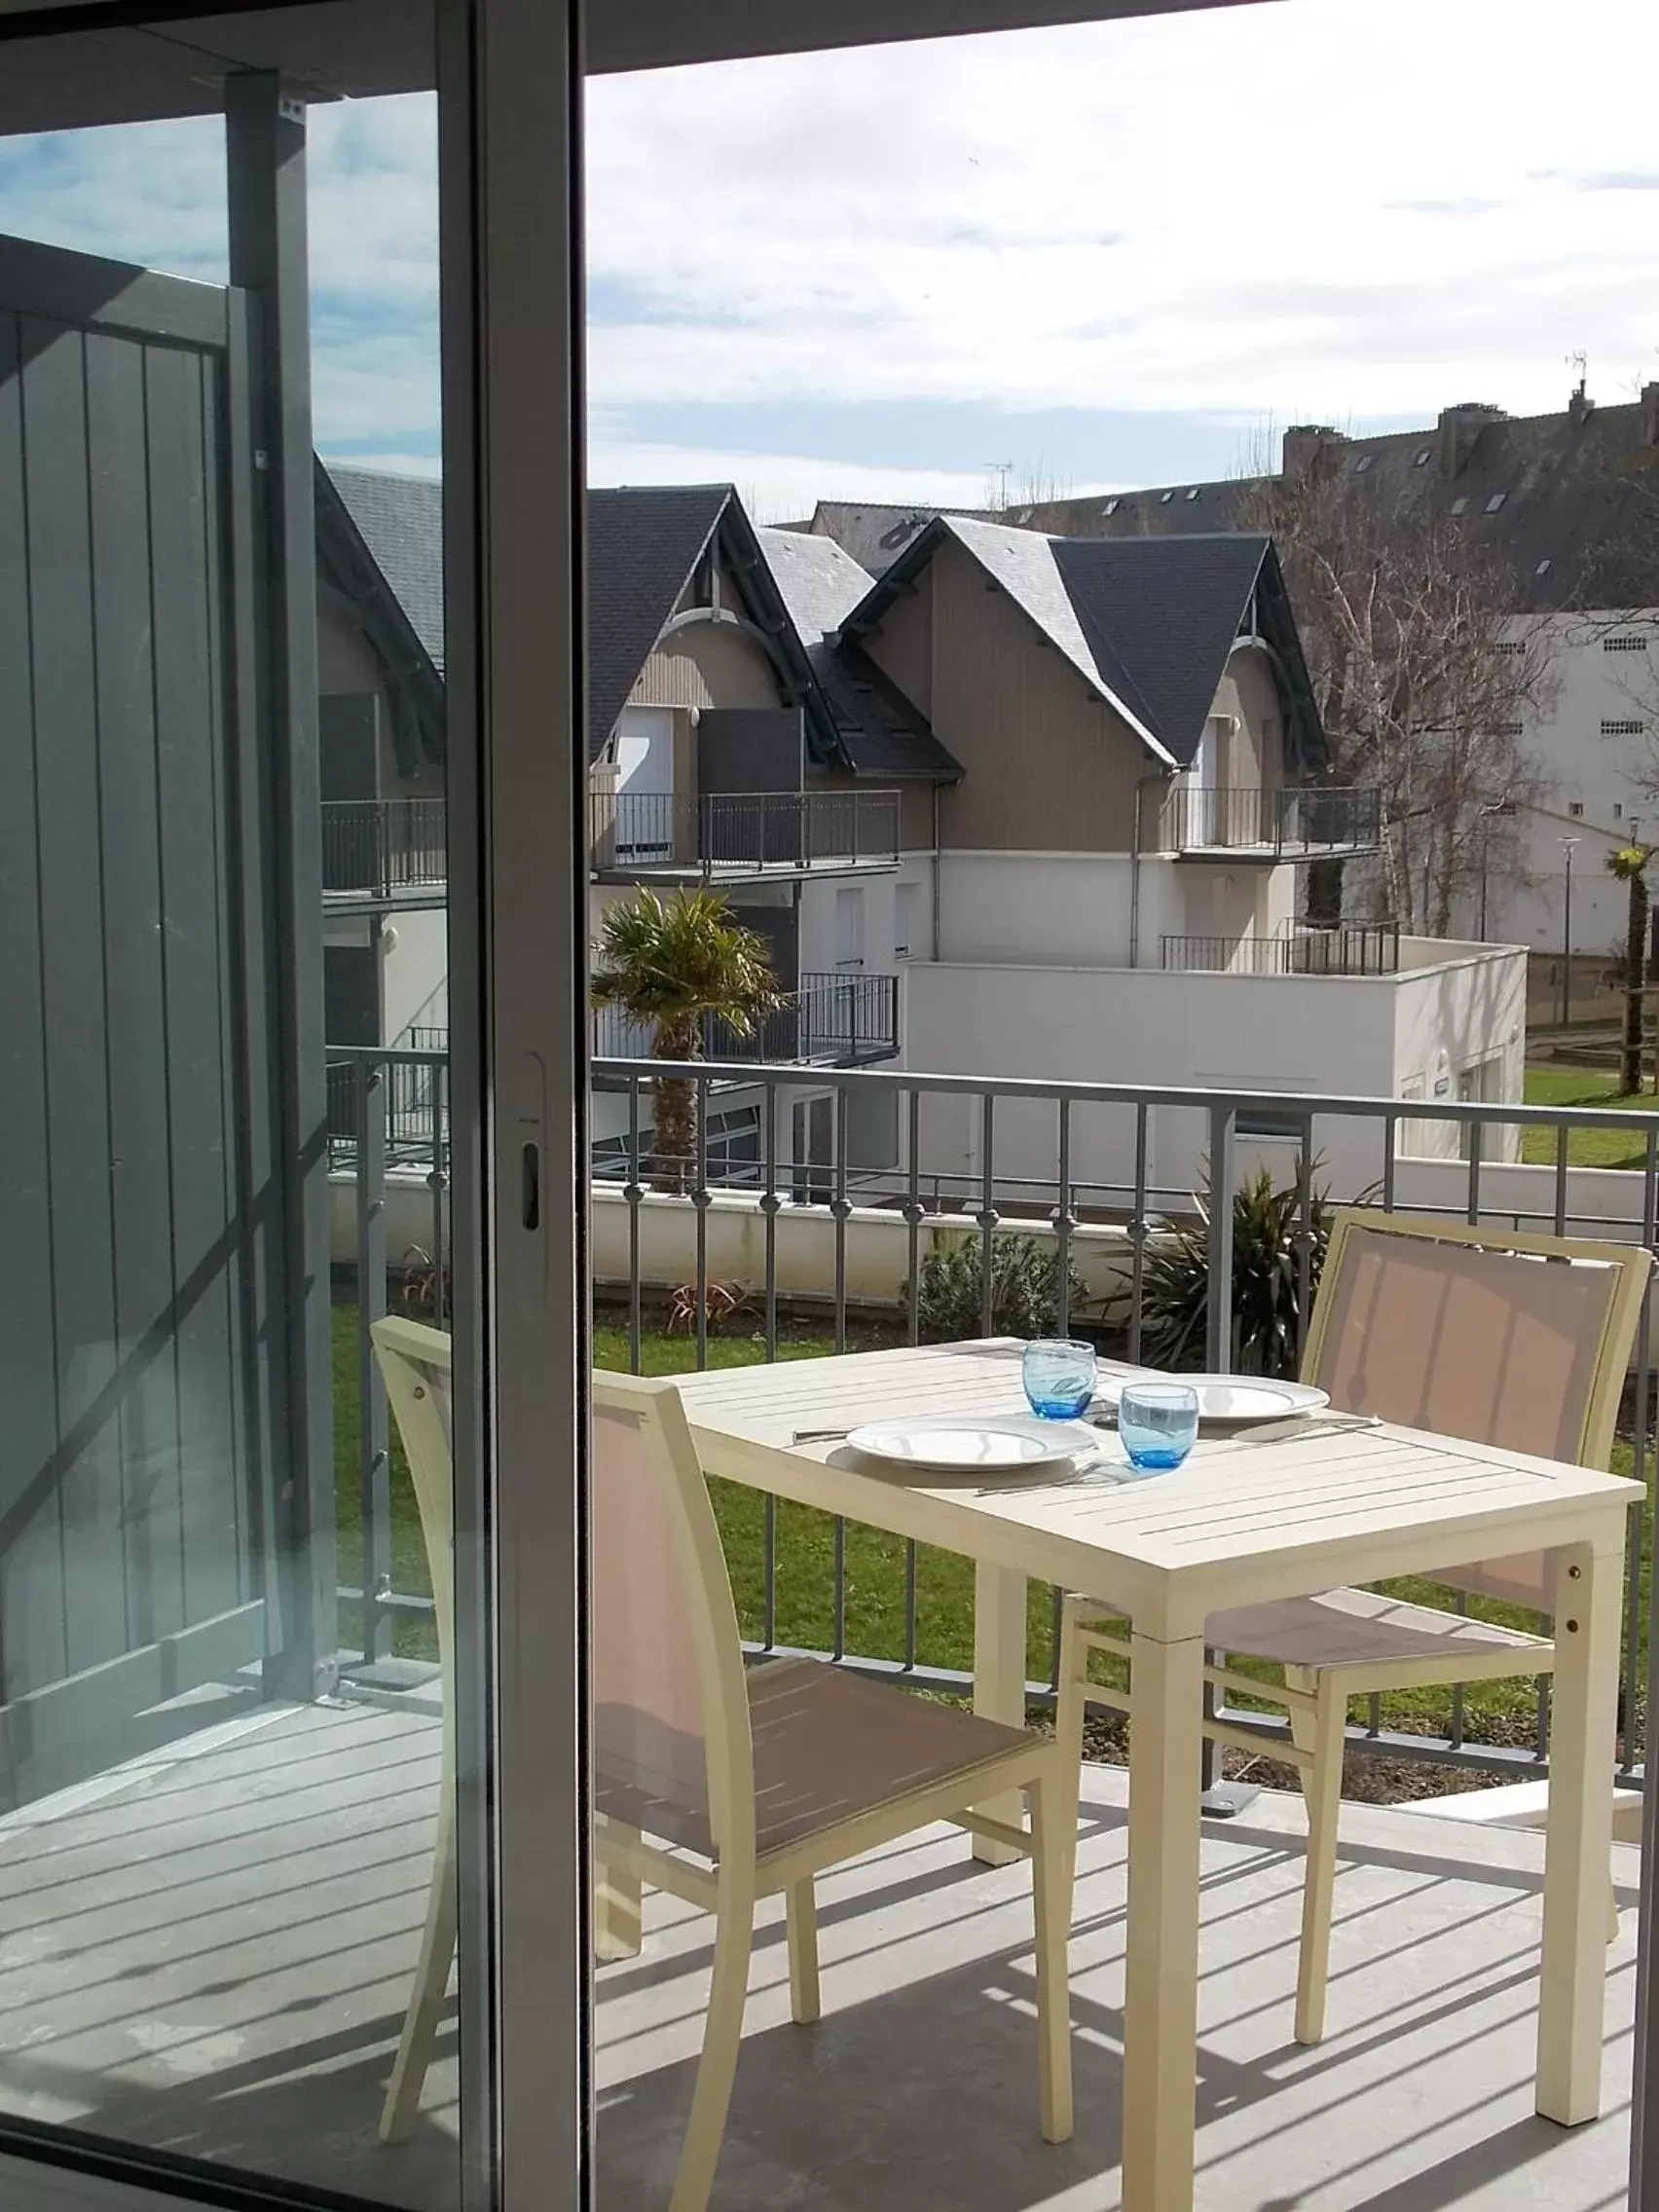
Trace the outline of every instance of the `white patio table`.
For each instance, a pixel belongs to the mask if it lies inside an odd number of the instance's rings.
[[[888,1419],[1023,1411],[1018,1344],[981,1341],[720,1370],[685,1377],[683,1398],[706,1472],[972,1557],[977,1563],[976,1706],[1011,1724],[1023,1719],[1027,1579],[1121,1601],[1133,1618],[1123,2158],[1124,2212],[1191,2212],[1194,2183],[1198,1936],[1200,1728],[1205,1618],[1213,1612],[1481,1558],[1556,1550],[1563,1569],[1544,1899],[1536,2110],[1566,2126],[1598,2117],[1601,2090],[1606,1902],[1626,1511],[1639,1486],[1593,1470],[1383,1425],[1249,1442],[1247,1435],[1202,1440],[1181,1470],[1137,1482],[1023,1478],[995,1484],[886,1472],[832,1442],[793,1446],[793,1432]]]

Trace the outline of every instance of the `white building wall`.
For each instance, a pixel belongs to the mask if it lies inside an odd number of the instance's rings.
[[[1510,948],[1457,948],[1456,957],[1392,977],[1344,978],[1257,977],[1102,969],[949,964],[915,966],[910,973],[907,1066],[936,1073],[1391,1098],[1401,1096],[1412,1072],[1445,1058],[1456,1069],[1493,1050],[1488,1022],[1499,1024],[1507,1096],[1519,1098],[1526,956]],[[1079,1109],[1072,1127],[1073,1174],[1108,1203],[1133,1180],[1135,1115],[1125,1107]],[[1201,1180],[1208,1137],[1204,1116],[1189,1108],[1154,1108],[1149,1124],[1149,1165],[1153,1182],[1167,1193],[1192,1191]],[[1004,1100],[995,1111],[995,1156],[999,1177],[1051,1179],[1055,1150],[1054,1107]],[[924,1166],[959,1185],[980,1173],[979,1125],[974,1101],[948,1099],[930,1103],[923,1120]],[[1381,1131],[1331,1122],[1315,1129],[1315,1147],[1329,1175],[1359,1189],[1381,1172]]]
[[[1614,612],[1553,616],[1544,626],[1551,647],[1547,695],[1528,719],[1524,742],[1545,785],[1538,805],[1527,810],[1519,825],[1520,873],[1495,875],[1488,885],[1487,940],[1514,942],[1553,956],[1563,948],[1566,924],[1566,836],[1579,838],[1573,853],[1571,948],[1576,954],[1599,955],[1623,951],[1627,896],[1604,870],[1605,854],[1640,837],[1659,842],[1659,613],[1641,612],[1626,623]],[[1457,927],[1472,936],[1478,927],[1478,893],[1464,903]],[[1643,638],[1641,651],[1608,650],[1608,640],[1623,635]],[[1642,730],[1604,734],[1604,725],[1641,722]]]
[[[1238,936],[1272,934],[1296,910],[1294,867],[1226,866],[1150,854],[1135,863],[1128,854],[1085,854],[1062,852],[946,851],[940,855],[940,956],[949,962],[1129,967],[1132,930],[1138,941],[1137,968],[1160,968],[1164,936]],[[1138,924],[1131,916],[1138,900]]]
[[[410,1026],[448,1029],[448,937],[445,907],[398,910],[384,921],[382,939],[384,966],[383,994],[385,1037],[388,1043],[399,1044]]]

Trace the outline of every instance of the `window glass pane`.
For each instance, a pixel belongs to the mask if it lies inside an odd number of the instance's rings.
[[[0,110],[0,1011],[8,1066],[0,1096],[0,2118],[90,2132],[165,2168],[183,2162],[383,2205],[447,2212],[461,2193],[450,1760],[449,1165],[444,668],[437,402],[435,115],[424,20],[407,10],[398,43],[341,37],[349,9],[217,23],[209,47],[133,27],[8,47]],[[250,57],[359,97],[297,105]],[[369,1326],[387,1311],[427,1331],[377,1351]]]

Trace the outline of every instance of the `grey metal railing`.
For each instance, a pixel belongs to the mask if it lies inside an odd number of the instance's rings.
[[[322,880],[325,893],[389,898],[401,892],[444,886],[447,874],[447,809],[442,798],[323,801],[321,807]]]
[[[1298,926],[1277,936],[1234,938],[1210,935],[1164,935],[1161,940],[1161,965],[1165,970],[1220,972],[1265,976],[1352,977],[1388,975],[1398,972],[1400,932],[1397,922]]]
[[[602,873],[696,873],[706,877],[847,864],[896,864],[900,848],[900,793],[890,790],[809,790],[688,794],[598,792],[590,794],[589,835],[594,866]]]
[[[761,1019],[748,1036],[740,1035],[728,1024],[712,1016],[704,1022],[703,1052],[709,1060],[836,1065],[853,1065],[893,1057],[899,1050],[899,979],[893,973],[806,973],[782,1008]],[[607,1006],[594,1014],[594,1051],[602,1056],[650,1058],[654,1048],[653,1025],[634,1020],[619,1008]]]
[[[690,1359],[710,1359],[711,1211],[734,1179],[714,1173],[705,1135],[710,1110],[735,1086],[766,1093],[742,1202],[756,1208],[759,1270],[745,1329],[764,1358],[777,1358],[792,1302],[780,1279],[779,1241],[796,1210],[823,1222],[831,1255],[821,1293],[801,1309],[820,1312],[835,1349],[872,1319],[852,1295],[854,1241],[870,1234],[870,1206],[903,1224],[904,1290],[879,1313],[895,1342],[919,1341],[923,1260],[940,1222],[977,1249],[977,1333],[994,1330],[998,1231],[1033,1231],[1054,1246],[1052,1326],[1105,1329],[1101,1315],[1078,1310],[1072,1268],[1089,1232],[1112,1225],[1122,1233],[1124,1287],[1105,1341],[1129,1360],[1146,1356],[1148,1266],[1175,1214],[1203,1236],[1209,1264],[1201,1364],[1223,1370],[1235,1363],[1231,1207],[1198,1208],[1192,1191],[1157,1181],[1153,1162],[1172,1126],[1192,1133],[1210,1188],[1231,1189],[1253,1132],[1276,1130],[1277,1181],[1296,1192],[1291,1248],[1299,1345],[1312,1296],[1323,1148],[1359,1131],[1374,1148],[1364,1201],[1391,1209],[1421,1153],[1403,1139],[1415,1124],[1451,1128],[1465,1154],[1434,1162],[1446,1186],[1437,1199],[1413,1191],[1409,1210],[1499,1225],[1609,1235],[1659,1250],[1659,1116],[1634,1112],[946,1077],[881,1070],[811,1071],[731,1061],[672,1066],[700,1095],[698,1153],[672,1196],[650,1186],[650,1083],[662,1066],[613,1057],[594,1063],[595,1104],[621,1132],[608,1136],[611,1204],[626,1207],[621,1272],[599,1284],[633,1368],[643,1365],[650,1305],[667,1287],[644,1279],[645,1209],[683,1207]],[[330,1053],[356,1112],[354,1142],[336,1151],[337,1168],[355,1177],[357,1387],[364,1581],[342,1592],[366,1660],[385,1656],[395,1621],[430,1614],[430,1599],[393,1589],[385,1400],[366,1351],[368,1322],[392,1300],[413,1295],[423,1311],[446,1309],[447,1145],[443,1061],[433,1054],[371,1051]],[[1547,1773],[1547,1679],[1519,1727],[1493,1742],[1461,1693],[1450,1694],[1433,1734],[1390,1729],[1376,1699],[1351,1743],[1395,1757],[1536,1776]],[[972,1677],[929,1646],[914,1546],[905,1558],[903,1619],[886,1651],[859,1651],[848,1628],[847,1530],[833,1531],[833,1609],[822,1651],[846,1665],[925,1687],[965,1692]],[[1650,1518],[1641,1502],[1631,1508],[1618,1775],[1640,1782]],[[1572,1180],[1572,1131],[1628,1129],[1640,1159],[1625,1210],[1601,1213]],[[1654,1462],[1654,1343],[1649,1301],[1620,1430],[1637,1479],[1646,1485]],[[1490,1140],[1504,1124],[1546,1134],[1550,1156],[1525,1194],[1500,1188]],[[755,1648],[779,1652],[790,1597],[775,1510],[764,1521],[764,1593]],[[829,1146],[802,1164],[787,1147],[793,1102],[830,1093]],[[1106,1123],[1117,1130],[1126,1173],[1084,1175],[1086,1157]],[[940,1114],[972,1149],[968,1164],[932,1161]],[[431,1223],[416,1259],[398,1245],[408,1220]],[[1248,1711],[1229,1715],[1274,1745],[1273,1723]],[[1053,1667],[1028,1688],[1037,1702],[1054,1697]],[[875,1129],[896,1138],[891,1159],[872,1158]],[[428,1120],[405,1103],[413,1091],[432,1101]]]
[[[1363,852],[1378,848],[1382,827],[1382,793],[1376,789],[1332,786],[1240,787],[1210,788],[1180,783],[1169,793],[1162,810],[1159,841],[1163,851],[1190,852],[1221,849],[1279,857]]]

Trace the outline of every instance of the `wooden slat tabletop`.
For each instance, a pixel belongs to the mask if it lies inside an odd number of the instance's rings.
[[[793,1431],[888,1419],[1024,1413],[1019,1344],[992,1340],[714,1371],[683,1378],[683,1396],[709,1470],[1058,1582],[1126,1597],[1177,1578],[1206,1604],[1239,1604],[1551,1542],[1551,1529],[1581,1530],[1586,1511],[1621,1509],[1641,1493],[1639,1486],[1593,1470],[1388,1426],[1366,1428],[1309,1420],[1304,1433],[1257,1441],[1246,1431],[1203,1437],[1182,1469],[1132,1480],[1114,1436],[1102,1437],[1108,1465],[1100,1474],[1000,1479],[903,1476],[831,1442],[793,1446]]]

